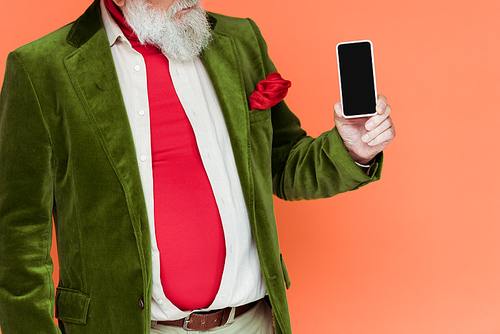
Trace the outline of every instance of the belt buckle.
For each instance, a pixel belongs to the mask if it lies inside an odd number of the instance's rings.
[[[190,318],[191,314],[190,314],[184,318],[184,322],[183,323],[182,328],[187,331],[195,331],[195,329],[192,329],[187,327],[190,322],[191,322]]]

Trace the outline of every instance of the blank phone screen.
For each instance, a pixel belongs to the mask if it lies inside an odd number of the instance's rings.
[[[372,50],[370,42],[366,41],[351,43],[339,44],[337,48],[338,52],[339,72],[341,88],[343,110],[345,117],[353,117],[367,115],[372,115],[376,113],[376,91],[372,55]]]

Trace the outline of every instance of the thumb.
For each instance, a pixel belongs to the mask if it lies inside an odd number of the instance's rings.
[[[342,104],[340,102],[336,102],[334,106],[334,113],[335,119],[342,119],[344,118],[342,114]]]

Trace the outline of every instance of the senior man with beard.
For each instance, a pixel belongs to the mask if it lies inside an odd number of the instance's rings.
[[[316,138],[307,137],[298,120],[281,100],[290,84],[277,74],[255,22],[206,12],[197,0],[96,0],[78,20],[9,54],[0,103],[0,327],[3,333],[183,333],[194,330],[200,333],[291,333],[285,290],[291,284],[279,248],[273,208],[273,194],[287,200],[323,198],[360,187],[381,177],[382,150],[393,138],[395,133],[386,99],[380,95],[376,116],[366,119],[347,120],[341,117],[340,104],[335,104],[335,128]],[[56,229],[60,278],[54,300],[50,251],[53,218]],[[266,88],[280,87],[276,99],[260,101],[253,91],[258,90],[263,98],[271,94]],[[58,326],[53,321],[54,303]]]

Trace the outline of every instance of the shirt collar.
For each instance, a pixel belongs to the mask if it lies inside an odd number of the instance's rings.
[[[107,35],[110,47],[111,47],[119,40],[123,41],[131,47],[132,47],[130,43],[118,25],[114,20],[105,5],[104,0],[100,0],[100,4],[102,21]]]

